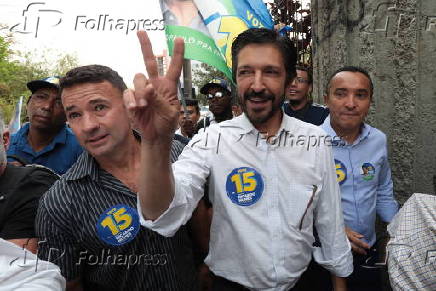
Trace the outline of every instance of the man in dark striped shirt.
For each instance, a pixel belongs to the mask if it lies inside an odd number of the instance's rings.
[[[137,176],[140,170],[140,139],[134,132],[123,103],[122,93],[127,88],[121,77],[110,68],[98,65],[91,65],[70,70],[61,81],[62,100],[69,124],[80,143],[86,150],[72,167],[41,199],[36,222],[36,229],[39,240],[39,257],[58,264],[67,281],[67,290],[194,290],[196,286],[192,255],[191,243],[184,227],[172,238],[164,237],[141,226],[136,208],[137,196]],[[171,146],[171,162],[175,161],[184,147],[181,143],[174,140]],[[151,165],[147,170],[154,170]]]

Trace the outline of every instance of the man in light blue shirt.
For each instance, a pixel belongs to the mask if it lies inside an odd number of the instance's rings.
[[[390,222],[398,210],[398,205],[393,196],[393,186],[387,154],[386,136],[379,130],[363,122],[369,109],[373,93],[373,85],[369,75],[365,70],[357,67],[343,67],[335,72],[330,79],[325,96],[325,101],[330,110],[330,115],[321,126],[331,137],[339,137],[332,143],[338,181],[341,189],[341,196],[346,232],[352,246],[355,268],[347,283],[350,290],[379,290],[380,286],[377,276],[377,272],[371,272],[361,266],[370,256],[374,256],[376,239],[375,226],[376,213],[384,222]]]

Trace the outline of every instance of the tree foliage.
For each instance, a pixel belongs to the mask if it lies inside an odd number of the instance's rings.
[[[13,35],[9,34],[3,33],[0,36],[0,107],[4,114],[5,122],[9,121],[13,112],[15,104],[20,96],[29,96],[30,93],[26,86],[27,82],[55,75],[63,76],[70,69],[77,66],[78,62],[77,56],[64,53],[59,53],[55,54],[52,50],[47,49],[39,53],[33,52],[22,52],[11,48],[14,43]],[[2,26],[0,24],[0,32],[5,31]]]

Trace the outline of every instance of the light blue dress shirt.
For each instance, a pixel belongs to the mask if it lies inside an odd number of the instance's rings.
[[[385,222],[390,222],[398,211],[398,204],[393,196],[393,185],[391,177],[391,172],[387,155],[387,144],[385,134],[379,130],[364,123],[360,134],[353,144],[348,144],[344,141],[338,138],[336,133],[330,125],[330,115],[320,127],[326,131],[328,135],[332,136],[334,141],[332,145],[336,168],[337,179],[340,185],[342,206],[344,214],[344,219],[345,225],[364,236],[363,240],[372,246],[376,242],[375,227],[376,213]]]

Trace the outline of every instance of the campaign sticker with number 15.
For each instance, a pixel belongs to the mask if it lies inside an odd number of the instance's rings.
[[[139,231],[140,227],[139,221],[139,217],[136,209],[130,207],[126,205],[120,204],[105,210],[101,215],[96,225],[98,235],[101,240],[110,245],[119,246],[127,243],[134,239]]]
[[[233,169],[227,177],[226,184],[226,191],[228,196],[232,202],[240,206],[249,206],[254,204],[261,198],[264,189],[264,185],[262,177],[255,169],[247,167]]]

